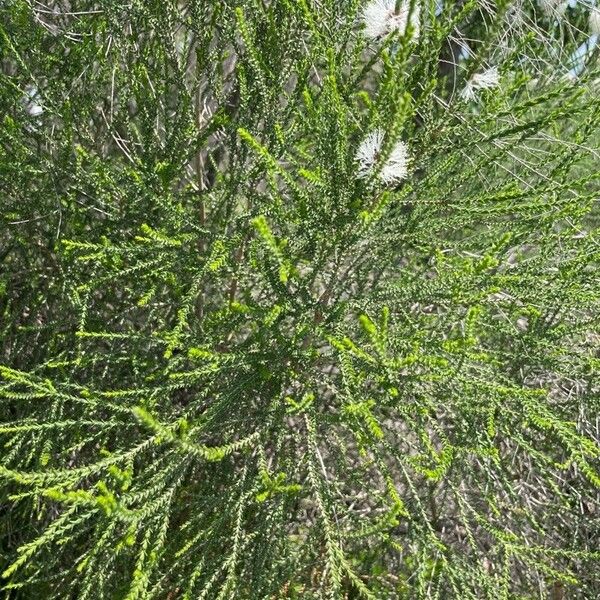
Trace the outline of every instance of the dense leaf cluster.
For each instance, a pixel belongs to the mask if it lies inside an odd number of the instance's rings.
[[[408,2],[419,24],[372,40],[365,35],[364,0],[102,0],[6,1],[0,7],[0,561],[7,598],[148,599],[429,599],[596,598],[600,538],[598,392],[600,310],[598,224],[600,105],[597,98],[596,37],[587,33],[590,3],[574,3],[563,13],[550,2],[483,0]],[[375,167],[368,177],[358,177],[357,147],[373,131],[386,132]],[[390,186],[378,174],[399,141],[409,150],[408,176]],[[491,85],[476,88],[483,71]]]

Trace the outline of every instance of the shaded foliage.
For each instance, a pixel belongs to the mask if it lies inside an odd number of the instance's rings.
[[[560,16],[527,1],[412,2],[419,10],[419,30],[366,39],[360,0],[156,0],[32,3],[16,0],[2,6],[0,26],[0,308],[1,564],[9,598],[251,598],[592,598],[598,596],[598,381],[598,122],[595,41],[584,58],[575,51],[586,42],[589,7],[580,2]],[[409,175],[393,185],[384,185],[376,168],[368,178],[358,178],[357,147],[376,128],[385,132],[381,163],[400,140],[410,153]],[[496,66],[500,80],[470,96],[460,93],[476,73]]]

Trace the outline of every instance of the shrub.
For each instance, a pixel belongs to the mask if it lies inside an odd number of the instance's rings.
[[[351,0],[108,0],[40,3],[14,0],[1,8],[0,163],[4,205],[0,235],[0,344],[2,564],[7,597],[60,599],[563,598],[598,597],[598,469],[598,128],[600,109],[595,90],[598,13],[585,2]]]

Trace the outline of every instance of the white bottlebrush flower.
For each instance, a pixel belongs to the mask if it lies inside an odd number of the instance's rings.
[[[589,20],[588,24],[590,35],[596,35],[600,36],[600,8],[593,6],[590,11]]]
[[[397,30],[402,35],[406,33],[407,28],[410,22],[415,39],[419,34],[419,17],[420,9],[416,2],[411,13],[409,0],[404,0],[400,3],[400,7],[396,11],[396,0],[370,0],[362,12],[362,20],[365,26],[365,34],[369,37],[375,39],[385,36]]]
[[[379,128],[368,134],[359,146],[355,159],[359,163],[358,176],[362,178],[368,177],[373,173],[382,154],[385,132]],[[402,141],[398,141],[394,145],[379,174],[380,179],[386,184],[390,184],[398,182],[407,177],[410,160],[409,158],[407,145]]]
[[[467,100],[471,100],[475,99],[476,93],[477,90],[490,89],[498,86],[500,77],[497,67],[492,67],[479,73],[474,74],[464,87],[460,94],[463,99]]]

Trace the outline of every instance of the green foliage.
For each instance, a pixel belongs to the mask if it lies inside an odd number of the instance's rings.
[[[599,355],[600,307],[598,225],[600,105],[598,99],[597,38],[587,33],[590,6],[580,1],[562,13],[555,2],[469,0],[396,2],[395,10],[409,25],[372,38],[366,0],[84,0],[80,2],[8,0],[0,6],[0,299],[0,568],[6,598],[93,599],[438,599],[597,598],[600,530]]]

